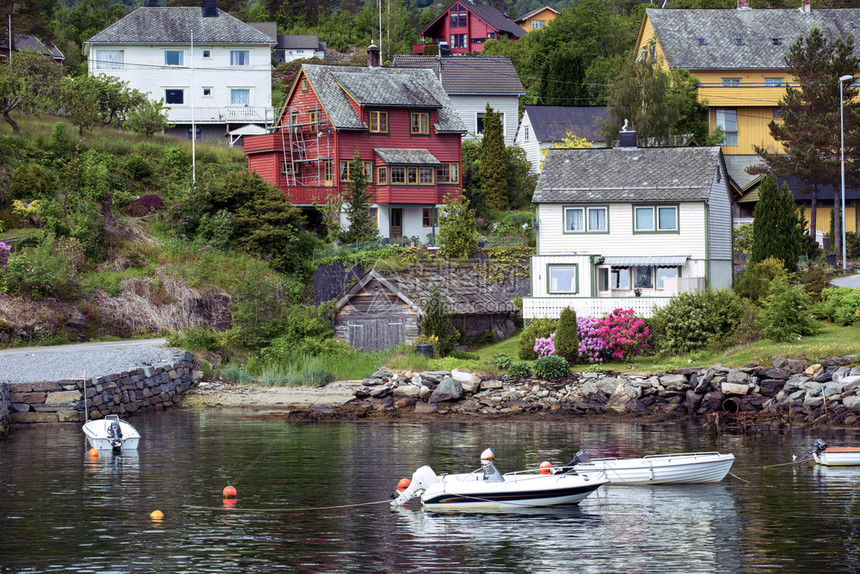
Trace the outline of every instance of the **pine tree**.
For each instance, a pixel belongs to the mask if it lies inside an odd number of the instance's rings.
[[[370,206],[369,198],[367,193],[368,183],[364,168],[364,164],[360,157],[358,149],[356,149],[353,159],[349,167],[349,171],[351,182],[349,186],[350,196],[347,211],[347,217],[349,224],[348,230],[344,233],[343,242],[348,244],[375,240],[378,236],[378,229],[369,212]]]
[[[561,312],[554,341],[556,353],[572,364],[578,363],[579,353],[579,338],[576,312],[569,307],[565,307]]]
[[[483,134],[481,148],[481,185],[488,205],[494,209],[507,210],[509,205],[507,176],[508,166],[500,114],[492,109],[488,103],[486,107],[483,123]]]
[[[773,175],[768,175],[760,186],[760,199],[755,208],[752,247],[751,264],[760,262],[773,256],[781,261],[788,272],[795,272],[797,268],[797,261],[800,254],[802,230],[793,195],[787,185],[783,185],[782,190],[778,191],[776,179]]]
[[[430,292],[430,296],[424,306],[424,315],[420,321],[421,333],[428,336],[436,336],[439,341],[439,352],[440,356],[444,356],[448,354],[453,347],[452,326],[451,316],[448,312],[442,295],[438,287],[433,285]]]

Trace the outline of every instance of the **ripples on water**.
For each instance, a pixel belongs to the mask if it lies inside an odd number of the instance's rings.
[[[620,572],[854,572],[858,570],[857,488],[860,483],[860,468],[831,469],[809,465],[765,467],[785,463],[819,437],[803,430],[745,436],[723,433],[718,439],[694,424],[661,425],[541,423],[344,423],[288,426],[285,422],[249,420],[227,412],[173,411],[130,419],[143,435],[139,454],[88,459],[79,425],[20,429],[0,447],[0,572]],[[566,462],[577,449],[587,447],[618,455],[711,450],[735,453],[734,473],[751,484],[731,477],[716,485],[604,488],[577,507],[480,514],[438,514],[423,512],[416,502],[393,511],[386,502],[397,480],[427,462],[438,472],[458,472],[477,468],[479,452],[493,445],[502,471],[534,466],[546,458]],[[835,431],[824,437],[833,446],[860,444],[857,432]],[[240,493],[234,509],[224,507],[219,494],[229,480]],[[381,504],[294,512],[311,507],[330,507],[372,502]],[[155,508],[164,511],[165,519],[156,523],[148,517]]]

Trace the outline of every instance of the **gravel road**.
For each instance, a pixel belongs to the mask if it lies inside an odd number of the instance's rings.
[[[82,378],[85,370],[89,379],[148,366],[157,366],[171,361],[176,350],[166,347],[166,339],[156,339],[67,345],[44,347],[31,347],[10,349],[0,351],[0,383],[9,382],[32,382]]]

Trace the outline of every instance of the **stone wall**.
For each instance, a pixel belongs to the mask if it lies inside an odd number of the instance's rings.
[[[86,390],[86,408],[91,419],[101,418],[108,414],[123,415],[145,409],[162,409],[174,405],[179,395],[188,390],[196,381],[193,369],[193,355],[185,350],[174,353],[173,360],[164,366],[146,367],[86,380],[82,379],[23,383],[7,383],[0,394],[0,431],[4,429],[2,414],[6,410],[12,423],[36,423],[85,422],[84,386]]]
[[[0,384],[0,438],[4,438],[8,433],[11,422],[11,409],[10,390],[8,386]]]

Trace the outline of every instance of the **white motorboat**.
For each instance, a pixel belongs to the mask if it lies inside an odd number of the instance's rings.
[[[829,447],[822,439],[817,439],[814,443],[811,449],[799,457],[795,457],[795,460],[803,459],[811,453],[816,463],[825,466],[853,466],[860,465],[860,447]]]
[[[680,453],[656,455],[649,455],[639,458],[620,459],[614,458],[599,458],[591,459],[580,450],[565,468],[572,468],[577,474],[596,478],[604,473],[614,486],[709,483],[720,482],[729,472],[734,460],[734,455],[711,452]]]
[[[438,475],[428,466],[423,466],[415,471],[409,485],[392,500],[392,506],[400,506],[419,495],[424,509],[436,511],[467,511],[471,510],[486,511],[578,504],[601,486],[610,483],[604,476],[582,476],[570,473],[540,474],[538,470],[501,474],[490,464],[470,473]]]
[[[133,426],[116,415],[107,415],[103,419],[89,420],[83,426],[83,431],[91,447],[101,451],[107,450],[120,451],[136,451],[138,447],[141,436]]]

